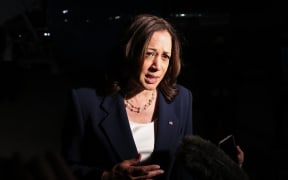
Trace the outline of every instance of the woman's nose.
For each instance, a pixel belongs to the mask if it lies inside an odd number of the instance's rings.
[[[153,61],[153,65],[152,65],[155,69],[159,69],[161,65],[161,57],[158,55],[156,55]]]

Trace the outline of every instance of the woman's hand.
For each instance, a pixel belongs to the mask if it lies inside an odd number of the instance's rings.
[[[237,152],[237,157],[239,166],[242,167],[242,166],[244,162],[244,152],[242,150],[239,145],[236,146]]]
[[[151,179],[156,176],[164,173],[164,172],[160,167],[160,166],[155,164],[151,165],[140,166],[139,163],[140,163],[141,155],[140,155],[136,158],[128,160],[124,160],[124,161],[114,166],[111,171],[105,171],[102,176],[102,180],[146,180]]]

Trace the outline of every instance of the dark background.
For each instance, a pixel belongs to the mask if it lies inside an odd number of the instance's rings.
[[[134,1],[117,2],[111,1],[101,2],[89,0],[78,1],[74,0],[50,1],[41,0],[13,1],[1,1],[0,8],[0,115],[0,141],[1,145],[0,154],[4,159],[12,156],[16,153],[20,153],[23,158],[28,159],[35,155],[48,151],[59,151],[61,127],[64,116],[67,93],[70,88],[82,86],[92,86],[103,82],[103,75],[111,65],[114,60],[115,48],[120,42],[122,31],[130,17],[141,12],[153,13],[169,19],[175,26],[178,31],[182,41],[184,66],[179,82],[192,90],[194,98],[193,113],[196,133],[216,143],[227,135],[234,133],[237,142],[245,152],[245,162],[243,167],[252,179],[287,179],[288,175],[286,170],[288,137],[287,109],[288,37],[288,14],[283,6],[244,6],[238,5],[230,6],[206,4],[171,0],[134,2]]]

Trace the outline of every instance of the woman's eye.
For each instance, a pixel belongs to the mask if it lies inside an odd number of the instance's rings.
[[[155,53],[153,52],[146,52],[146,56],[155,56]]]
[[[148,52],[150,51],[146,52],[146,57],[152,57],[157,56],[157,53],[155,52]],[[163,54],[161,55],[162,59],[166,60],[170,60],[170,56],[166,54]]]
[[[163,55],[163,58],[169,60],[170,58],[171,57],[167,55]]]

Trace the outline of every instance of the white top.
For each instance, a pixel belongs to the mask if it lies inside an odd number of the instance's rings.
[[[144,161],[148,159],[151,155],[154,149],[154,122],[148,123],[137,123],[130,121],[129,120],[130,126],[135,143],[139,154],[141,154],[141,161]]]

